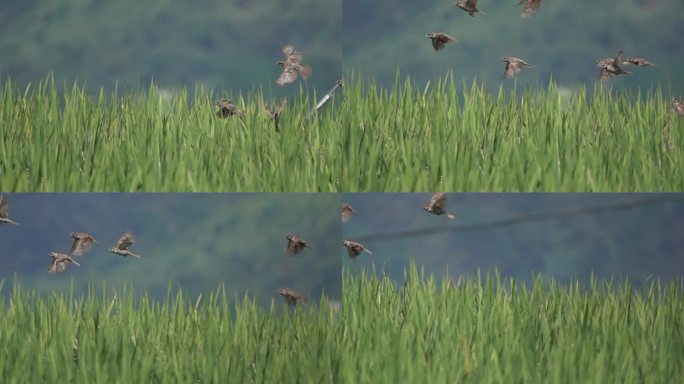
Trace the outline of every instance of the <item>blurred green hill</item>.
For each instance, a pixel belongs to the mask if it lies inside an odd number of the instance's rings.
[[[616,2],[599,2],[587,0],[543,0],[539,13],[528,19],[521,19],[522,6],[516,6],[517,0],[480,0],[477,7],[487,15],[470,16],[453,5],[454,0],[433,2],[386,0],[371,2],[360,0],[345,0],[343,8],[343,32],[344,71],[356,70],[386,86],[392,85],[399,67],[402,75],[409,75],[420,84],[442,77],[450,70],[456,79],[485,81],[490,89],[497,88],[503,82],[508,88],[514,81],[502,81],[504,55],[520,57],[535,65],[534,69],[523,72],[517,79],[517,84],[545,85],[551,78],[570,90],[584,83],[591,86],[596,82],[598,71],[594,60],[604,57],[612,57],[621,49],[628,56],[641,56],[658,64],[657,68],[634,68],[635,76],[615,78],[610,83],[617,87],[646,88],[659,82],[665,92],[684,94],[684,79],[680,70],[684,57],[684,3],[680,0],[627,0]],[[425,34],[438,31],[447,33],[459,40],[458,44],[450,44],[441,52],[434,52]]]
[[[287,0],[265,2],[246,0],[203,0],[191,2],[167,0],[136,1],[130,0],[111,2],[92,0],[66,1],[33,0],[17,2],[5,2],[0,9],[0,76],[9,76],[22,85],[44,78],[47,73],[53,71],[58,82],[65,81],[68,85],[76,79],[87,83],[91,91],[97,91],[102,86],[109,90],[118,83],[119,87],[146,87],[152,79],[161,86],[171,89],[186,86],[191,91],[197,83],[209,88],[247,91],[258,85],[280,94],[298,91],[297,85],[280,89],[274,82],[280,72],[275,62],[280,59],[282,46],[291,42],[304,54],[304,61],[312,65],[314,72],[307,84],[325,92],[341,74],[341,53],[340,34],[341,16],[339,3],[333,1]]]

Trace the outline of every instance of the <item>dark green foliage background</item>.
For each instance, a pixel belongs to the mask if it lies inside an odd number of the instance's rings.
[[[118,81],[119,87],[146,87],[152,79],[163,87],[172,88],[187,86],[191,91],[197,83],[214,89],[249,90],[260,84],[267,90],[278,88],[274,82],[280,71],[275,62],[280,59],[282,46],[291,42],[304,53],[305,62],[313,65],[314,71],[308,84],[326,90],[341,76],[340,28],[341,16],[339,1],[300,0],[296,1],[204,0],[191,2],[162,0],[140,2],[128,0],[113,2],[91,0],[73,1],[60,0],[55,1],[35,1],[5,2],[0,11],[0,73],[3,77],[10,76],[21,85],[36,81],[54,70],[56,80],[71,83],[76,79],[87,82],[91,91],[97,91],[102,86],[110,90]],[[294,87],[275,91],[284,94],[293,91]]]
[[[680,70],[684,57],[684,3],[679,0],[633,0],[599,2],[588,0],[544,0],[538,14],[527,20],[520,19],[522,7],[516,6],[517,0],[481,0],[477,7],[486,14],[473,17],[453,6],[454,1],[446,0],[432,2],[389,0],[371,2],[363,0],[345,0],[343,8],[343,65],[345,70],[358,69],[384,86],[393,84],[398,66],[402,75],[409,75],[420,84],[442,77],[447,71],[453,71],[455,78],[476,79],[486,82],[489,89],[496,89],[502,81],[503,56],[517,56],[525,59],[537,67],[520,74],[517,84],[546,84],[551,77],[561,86],[575,88],[582,83],[593,84],[598,76],[595,59],[612,56],[621,49],[628,56],[642,56],[658,64],[657,69],[634,68],[635,76],[616,78],[612,82],[616,87],[647,88],[659,82],[665,90],[677,94],[684,92],[684,80]],[[438,31],[445,32],[460,40],[458,44],[451,44],[438,53],[434,52],[425,34]]]

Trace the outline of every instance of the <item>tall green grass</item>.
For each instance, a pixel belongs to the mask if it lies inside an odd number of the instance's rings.
[[[684,280],[663,284],[657,281],[635,290],[628,281],[617,283],[593,280],[585,286],[578,283],[562,286],[552,280],[537,278],[529,285],[493,274],[475,278],[437,280],[411,267],[403,284],[366,274],[343,273],[343,306],[338,313],[323,298],[320,303],[286,309],[280,301],[265,309],[248,298],[230,300],[222,289],[203,298],[190,299],[179,293],[160,301],[135,295],[131,289],[90,290],[85,296],[63,291],[43,296],[16,286],[0,301],[0,382],[182,382],[419,383],[674,383],[684,375]]]
[[[131,289],[111,290],[94,290],[83,296],[64,291],[42,297],[15,286],[8,299],[0,304],[0,383],[24,383],[31,382],[60,383],[70,382],[91,383],[125,382],[130,383],[171,382],[302,383],[327,383],[339,374],[339,357],[333,331],[334,313],[324,298],[319,304],[286,309],[280,300],[265,309],[246,296],[243,300],[229,300],[224,290],[220,289],[207,297],[190,300],[181,293],[159,302],[144,296],[137,299]]]
[[[247,112],[244,118],[217,119],[214,101],[224,96],[196,88],[190,100],[185,89],[172,96],[152,85],[148,90],[90,96],[78,85],[58,91],[51,78],[25,90],[19,90],[8,80],[0,94],[0,189],[7,191],[376,191],[668,191],[684,191],[684,122],[668,111],[669,103],[657,89],[644,95],[614,93],[600,87],[590,90],[581,88],[569,93],[552,84],[546,89],[528,89],[521,93],[500,91],[493,95],[477,84],[458,86],[450,76],[420,89],[409,80],[387,89],[361,80],[361,76],[350,76],[336,106],[327,105],[316,119],[307,115],[319,95],[303,93],[290,101],[277,134],[261,109],[265,100],[261,91],[231,97]]]
[[[367,276],[353,277],[348,273],[344,278],[343,316],[346,331],[341,341],[346,359],[341,371],[341,382],[510,383],[671,383],[681,379],[684,372],[684,282],[680,280],[669,284],[655,283],[636,292],[628,282],[617,284],[594,280],[584,287],[577,283],[564,287],[551,280],[537,278],[528,286],[493,274],[454,281],[425,276],[414,268],[407,272],[403,286],[396,286],[390,279]]]

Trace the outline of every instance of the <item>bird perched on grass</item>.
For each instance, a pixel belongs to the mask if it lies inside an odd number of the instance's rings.
[[[483,15],[485,15],[486,14],[480,11],[476,8],[477,0],[461,0],[453,4],[462,10],[466,12],[472,17],[475,13],[479,13]]]
[[[357,242],[349,240],[345,240],[340,243],[347,248],[350,259],[354,259],[360,255],[361,253],[366,252],[369,254],[373,254],[373,252],[368,249],[363,245]]]
[[[279,124],[279,120],[281,115],[284,110],[287,103],[287,99],[283,98],[280,104],[276,110],[276,108],[272,108],[268,105],[264,105],[264,109],[266,113],[274,122],[275,131],[280,133]]]
[[[600,69],[599,74],[599,80],[606,80],[614,76],[623,74],[624,75],[632,75],[632,73],[623,69],[622,66],[623,64],[628,63],[624,59],[623,51],[619,51],[617,55],[613,58],[602,58],[596,60],[597,66]]]
[[[673,98],[672,103],[672,112],[676,113],[680,117],[684,116],[684,102],[682,102],[675,98]]]
[[[431,199],[423,208],[426,211],[432,214],[439,215],[446,215],[450,219],[455,219],[454,215],[446,211],[447,202],[447,198],[446,193],[442,192],[438,192],[433,195]]]
[[[306,241],[301,238],[291,234],[289,234],[286,238],[288,242],[286,253],[291,256],[298,254],[306,248],[313,249]]]
[[[239,116],[243,116],[244,112],[237,107],[232,100],[227,99],[223,99],[216,102],[216,105],[221,109],[215,114],[219,117],[223,118],[235,115]]]
[[[522,5],[524,4],[523,12],[521,13],[521,17],[526,19],[534,15],[539,11],[541,0],[519,0],[518,5]]]
[[[293,290],[289,288],[281,288],[274,291],[284,297],[289,305],[295,305],[299,300],[305,303],[309,300],[306,296]]]
[[[282,73],[276,81],[276,84],[282,86],[295,81],[300,74],[305,81],[311,74],[312,70],[311,65],[302,65],[302,54],[291,45],[286,45],[282,51],[286,60],[277,61],[277,64],[283,68]]]
[[[341,205],[341,209],[342,223],[346,223],[350,220],[352,215],[356,214],[356,210],[350,205],[346,203],[342,203]]]
[[[48,272],[51,273],[56,273],[64,271],[69,263],[73,264],[80,267],[80,264],[73,260],[69,255],[62,253],[52,252],[48,254],[52,258]]]
[[[440,32],[431,32],[426,35],[426,37],[431,39],[432,46],[435,51],[438,51],[444,48],[447,43],[453,42],[457,42],[457,40],[444,33]]]
[[[20,225],[16,222],[15,222],[9,218],[9,201],[7,198],[2,195],[0,195],[0,225],[10,224],[15,225]]]
[[[74,232],[69,235],[73,238],[72,244],[70,249],[70,253],[75,256],[82,256],[89,251],[94,243],[97,243],[96,239],[88,233],[80,232]]]
[[[131,245],[135,243],[135,239],[130,231],[126,231],[118,240],[116,246],[110,248],[109,251],[110,252],[120,256],[126,257],[131,256],[136,258],[140,258],[140,256],[128,250]]]
[[[526,68],[530,68],[534,67],[534,66],[517,57],[505,57],[501,60],[506,63],[505,65],[504,78],[512,78],[522,71],[522,70]]]

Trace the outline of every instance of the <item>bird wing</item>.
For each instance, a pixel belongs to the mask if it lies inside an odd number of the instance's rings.
[[[286,63],[283,68],[283,70],[281,74],[277,80],[276,81],[277,84],[281,86],[285,84],[291,83],[295,81],[296,80],[298,75],[297,71],[293,69],[291,65]]]
[[[135,242],[134,238],[131,232],[129,231],[125,233],[118,239],[117,243],[116,248],[121,250],[125,250]]]
[[[5,218],[9,217],[9,204],[8,206],[9,201],[4,196],[0,195],[0,217]]]
[[[438,192],[433,195],[430,201],[429,205],[432,210],[434,210],[437,208],[445,208],[446,204],[446,194],[443,192]]]
[[[541,0],[528,0],[525,4],[523,12],[521,15],[524,18],[528,18],[532,16],[537,13],[540,7]]]
[[[599,80],[605,80],[609,79],[612,75],[612,73],[607,69],[607,65],[601,67],[599,73]]]

